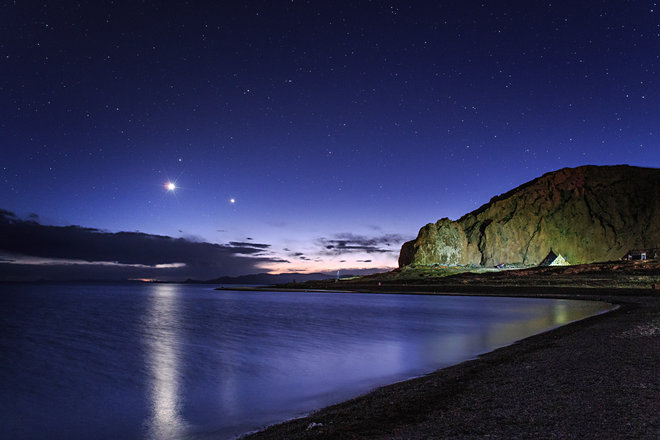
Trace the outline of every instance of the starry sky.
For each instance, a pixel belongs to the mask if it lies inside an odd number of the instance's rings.
[[[401,243],[415,237],[420,227],[441,217],[457,218],[518,185],[553,170],[587,164],[660,167],[660,10],[654,1],[459,1],[437,2],[381,1],[291,1],[7,1],[0,3],[0,207],[4,234],[29,234],[0,247],[0,272],[65,267],[81,272],[90,267],[164,279],[193,275],[199,278],[260,272],[329,271],[357,272],[395,267]],[[148,256],[134,250],[146,241],[154,245]],[[166,182],[175,182],[175,191],[167,191]]]

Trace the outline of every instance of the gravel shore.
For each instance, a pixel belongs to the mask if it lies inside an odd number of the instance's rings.
[[[660,293],[651,290],[617,289],[540,289],[524,294],[503,289],[497,294],[509,296],[535,296],[598,300],[619,304],[619,309],[558,328],[422,377],[380,388],[366,395],[318,411],[305,418],[282,423],[246,437],[251,440],[264,439],[353,439],[362,438],[385,439],[528,439],[592,438],[605,439],[660,439]]]

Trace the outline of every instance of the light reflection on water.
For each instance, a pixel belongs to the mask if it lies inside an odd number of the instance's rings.
[[[149,385],[152,403],[151,408],[152,413],[148,425],[148,436],[153,439],[181,438],[185,430],[186,425],[181,415],[181,401],[179,378],[180,371],[179,360],[180,353],[179,330],[176,324],[176,318],[179,308],[178,303],[179,289],[172,285],[159,284],[154,286],[147,312],[146,326],[144,336],[147,357],[146,361],[149,372]]]
[[[206,286],[156,285],[141,286],[12,286],[1,293],[0,374],[0,411],[5,420],[0,425],[0,438],[90,438],[103,439],[126,438],[175,439],[228,438],[365,392],[377,386],[433,371],[528,336],[604,310],[603,304],[557,300],[322,293],[215,292]]]

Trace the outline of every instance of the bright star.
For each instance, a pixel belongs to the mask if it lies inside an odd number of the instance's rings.
[[[232,204],[234,204],[236,202],[234,198],[230,198],[229,202]]]
[[[165,184],[165,188],[169,191],[174,191],[176,188],[176,186],[174,182],[168,182]]]

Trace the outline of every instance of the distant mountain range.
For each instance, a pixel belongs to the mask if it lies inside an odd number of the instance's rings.
[[[264,273],[245,275],[232,277],[226,276],[208,280],[202,280],[188,279],[184,281],[166,281],[134,279],[124,280],[102,279],[59,279],[15,280],[0,280],[0,284],[7,283],[26,282],[36,284],[141,284],[154,282],[155,283],[177,283],[194,284],[263,285],[282,284],[308,281],[327,280],[333,280],[337,278],[337,273],[322,273],[292,273],[274,274]],[[355,269],[353,274],[339,272],[339,279],[351,278],[355,276],[368,275],[382,272],[385,270],[371,269]]]

